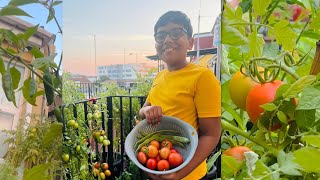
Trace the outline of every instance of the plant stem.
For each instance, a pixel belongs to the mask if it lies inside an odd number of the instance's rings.
[[[62,96],[61,92],[60,92],[54,88],[51,84],[44,79],[43,78],[42,76],[35,71],[34,71],[32,67],[31,67],[21,59],[21,57],[14,55],[3,48],[1,46],[0,49],[4,51],[7,54],[11,56],[16,59],[25,66],[31,71],[35,74],[45,83],[57,93],[58,93],[59,96]]]
[[[228,121],[222,120],[221,123],[221,127],[226,130],[229,130],[244,137],[257,144],[261,146],[270,151],[273,155],[277,157],[278,153],[279,153],[278,149],[275,148],[262,141],[260,141],[255,138],[251,136],[247,133],[236,127],[227,122]]]
[[[252,25],[259,26],[259,27],[262,26],[267,27],[271,29],[273,29],[273,27],[268,25],[256,23],[250,23],[245,22],[241,23],[235,23],[229,24],[230,26],[243,25]],[[251,30],[252,31],[253,31],[252,28],[252,26],[250,26]]]
[[[265,24],[275,9],[281,0],[277,0],[277,1],[271,9],[272,10],[268,11],[268,13],[265,17],[262,23],[263,24]],[[257,28],[259,29],[257,30],[258,32],[261,26]]]
[[[307,22],[306,22],[301,32],[300,32],[298,37],[296,41],[296,43],[297,45],[301,37],[307,26],[310,22],[311,18],[311,16],[310,14]]]

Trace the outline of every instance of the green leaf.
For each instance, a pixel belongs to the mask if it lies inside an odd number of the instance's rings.
[[[306,172],[313,172],[318,173],[320,172],[320,168],[319,164],[320,160],[320,150],[310,147],[304,147],[294,152],[293,152],[295,159],[294,161],[300,165],[304,170]]]
[[[283,95],[284,98],[293,98],[297,96],[306,86],[310,85],[316,80],[316,76],[312,75],[310,75],[302,77],[293,83],[287,90]]]
[[[30,97],[30,87],[31,77],[29,77],[29,78],[25,80],[23,86],[21,88],[23,96],[27,101],[28,102],[32,105],[35,106],[37,106],[36,103],[37,92],[34,96],[33,94],[33,97]]]
[[[306,135],[308,136],[303,136],[302,139],[304,141],[308,144],[314,146],[318,148],[320,148],[320,135]]]
[[[264,45],[266,46],[263,46],[263,55],[268,58],[276,58],[279,52],[279,46],[276,42],[273,42],[269,43]]]
[[[5,67],[4,62],[1,56],[0,57],[0,72],[2,76],[4,76],[6,72],[6,71]]]
[[[38,28],[39,25],[38,25],[31,27],[27,28],[23,34],[23,39],[26,41],[28,41],[30,37],[31,37],[37,32]]]
[[[278,111],[276,114],[279,120],[284,124],[288,124],[286,116],[282,111]]]
[[[249,57],[260,57],[262,53],[263,49],[263,44],[264,46],[265,42],[262,36],[262,35],[256,33],[258,32],[255,31],[251,33],[248,37],[249,43],[248,42],[249,50]]]
[[[44,68],[44,69],[50,65],[53,61],[54,60],[54,56],[47,56],[49,57],[38,58],[34,60],[33,60],[31,64],[37,69],[39,69]]]
[[[317,40],[320,39],[320,32],[313,31],[311,30],[306,30],[308,31],[304,31],[301,36],[301,37],[305,37],[310,38]]]
[[[312,87],[305,87],[307,88],[303,89],[301,97],[298,105],[297,110],[307,110],[316,109],[320,109],[320,96],[316,96],[314,95],[320,94],[320,90],[316,88]]]
[[[239,5],[241,8],[244,14],[245,13],[252,7],[252,1],[250,0],[242,0],[239,4]]]
[[[256,180],[257,179],[264,177],[263,179],[266,180],[273,180],[271,172],[272,172],[261,160],[257,160],[255,169],[254,170],[252,174],[252,178],[253,176]]]
[[[49,180],[51,178],[46,174],[48,174],[48,170],[52,164],[50,163],[46,163],[48,164],[43,164],[35,166],[30,169],[26,169],[24,172],[24,180],[33,180],[38,179],[47,180],[45,179]]]
[[[315,121],[315,111],[314,109],[312,110],[297,110],[296,113],[296,121],[298,126],[303,129],[308,130],[313,127],[313,125]]]
[[[222,44],[228,44],[233,46],[237,46],[246,44],[248,43],[248,39],[237,29],[231,26],[226,25],[225,26],[223,22],[222,27],[222,31],[221,33],[223,38],[222,39]]]
[[[274,25],[274,29],[275,37],[277,42],[282,45],[283,49],[286,50],[292,51],[295,48],[297,35],[289,25],[289,21],[285,20],[282,20],[280,21]]]
[[[56,1],[52,3],[52,6],[54,6],[58,5],[62,3],[62,1]]]
[[[260,105],[260,107],[267,111],[274,111],[277,107],[275,104],[271,103],[265,103],[267,104]]]
[[[288,175],[296,176],[300,176],[302,174],[298,171],[302,169],[299,165],[294,162],[294,156],[291,152],[287,154],[285,152],[281,151],[280,152],[277,157],[278,164],[280,165],[280,170],[284,173]]]
[[[31,50],[29,52],[36,58],[41,58],[45,56],[43,54],[38,47],[33,46]]]
[[[222,155],[221,168],[222,172],[222,176],[228,179],[230,179],[227,177],[231,177],[236,175],[241,169],[242,163],[240,163],[234,158],[230,156]]]
[[[44,135],[42,141],[42,146],[40,146],[46,149],[51,147],[55,145],[54,143],[57,138],[62,138],[62,127],[63,127],[62,123],[53,123],[50,127],[50,128]]]
[[[19,6],[29,4],[36,3],[40,2],[37,0],[11,0],[9,3],[9,5],[15,6]]]
[[[49,23],[54,17],[54,12],[53,14],[50,10],[49,12],[46,23]],[[54,10],[52,7],[52,12]]]
[[[278,99],[279,97],[283,97],[283,94],[287,91],[290,86],[289,84],[282,84],[277,90],[276,92],[275,99]]]
[[[10,5],[8,5],[4,7],[0,10],[0,16],[22,16],[33,17],[31,16],[27,13],[21,9],[17,7]]]
[[[234,109],[228,104],[222,102],[222,105],[224,109],[232,115],[232,116],[236,121],[241,129],[244,130],[246,129],[244,121]]]
[[[213,166],[217,159],[221,154],[221,150],[220,150],[217,152],[207,160],[207,171],[211,170],[212,166]]]
[[[318,11],[318,13],[314,16],[312,17],[310,25],[310,29],[319,30],[320,30],[320,11]]]
[[[12,79],[12,77],[10,71],[10,69],[7,69],[5,74],[6,75],[2,76],[2,87],[5,93],[6,97],[9,102],[13,102],[13,103],[16,107],[15,94],[13,90]]]
[[[17,45],[19,41],[19,39],[12,31],[4,29],[0,29],[0,33],[1,32],[4,39],[8,41],[14,43],[12,44]]]
[[[270,4],[272,0],[252,0],[253,10],[254,8],[254,14],[261,16],[264,16],[262,15],[266,14],[267,10],[267,8]]]
[[[12,86],[13,90],[17,89],[20,81],[21,75],[20,71],[15,67],[11,67],[10,70],[10,71],[12,78]]]

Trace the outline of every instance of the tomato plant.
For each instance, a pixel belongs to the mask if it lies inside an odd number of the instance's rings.
[[[223,129],[222,142],[222,179],[277,179],[281,178],[292,179],[297,179],[301,177],[313,179],[319,178],[319,169],[312,165],[313,158],[319,156],[320,146],[310,142],[320,137],[319,118],[320,107],[316,101],[320,102],[318,96],[320,92],[320,78],[318,65],[320,60],[320,43],[319,12],[320,4],[314,0],[307,1],[255,0],[242,0],[235,6],[229,6],[228,2],[224,3],[221,32],[222,36],[222,86],[227,92],[222,90],[222,120],[221,124]],[[244,156],[238,156],[238,160],[232,157],[232,147],[244,147],[252,149],[245,154],[248,161],[244,163]],[[255,82],[254,87],[249,88],[248,82]],[[239,77],[249,77],[246,81]],[[263,68],[262,72],[259,67]]]

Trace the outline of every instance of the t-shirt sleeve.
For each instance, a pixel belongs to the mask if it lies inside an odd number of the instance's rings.
[[[219,82],[216,78],[212,71],[208,69],[209,70],[207,70],[201,74],[196,84],[195,91],[195,99],[194,99],[198,115],[198,117],[202,118],[209,117],[220,117],[221,115],[221,87]]]

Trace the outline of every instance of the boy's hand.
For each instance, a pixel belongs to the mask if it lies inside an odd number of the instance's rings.
[[[148,124],[156,125],[156,124],[160,123],[162,116],[162,108],[159,106],[146,106],[145,108],[144,106],[142,111],[146,118]]]

